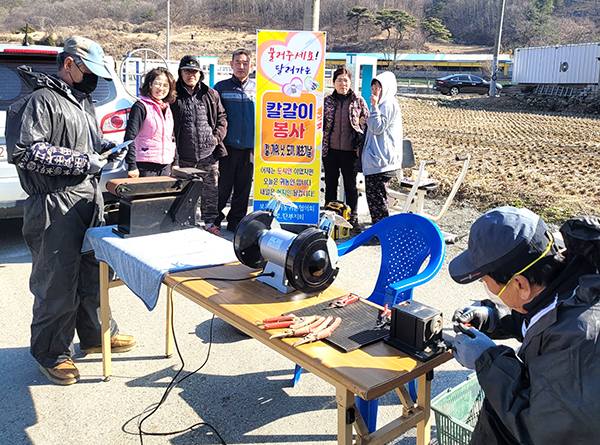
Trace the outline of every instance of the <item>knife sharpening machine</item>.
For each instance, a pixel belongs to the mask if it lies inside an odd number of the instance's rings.
[[[447,347],[442,338],[443,318],[440,311],[411,299],[392,306],[390,335],[384,339],[386,343],[406,353],[410,356],[421,361],[427,361],[446,351]]]
[[[294,208],[293,203],[286,198],[274,193],[265,210],[255,211],[245,216],[239,224],[234,235],[234,250],[237,257],[243,264],[256,269],[263,268],[263,274],[272,274],[272,276],[261,276],[257,279],[287,294],[296,289],[308,294],[318,293],[330,286],[336,277],[339,270],[337,266],[338,258],[337,247],[327,231],[316,227],[309,227],[298,234],[282,229],[275,217],[281,203]]]
[[[118,227],[113,229],[114,233],[122,237],[132,237],[173,231],[195,226],[195,209],[203,188],[203,182],[200,176],[201,171],[193,168],[174,169],[171,177],[153,177],[114,179],[107,182],[107,190],[120,198],[118,213]]]

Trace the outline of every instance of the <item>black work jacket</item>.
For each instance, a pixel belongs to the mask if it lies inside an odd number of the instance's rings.
[[[476,362],[477,377],[485,393],[484,406],[472,437],[471,444],[534,444],[538,445],[587,444],[597,443],[600,436],[600,423],[597,418],[600,408],[600,279],[595,268],[581,257],[576,257],[558,277],[527,307],[527,315],[512,313],[502,318],[496,331],[503,338],[512,331],[513,337],[523,340],[518,352],[505,346],[497,346],[486,350]],[[523,337],[522,330],[523,320],[527,320],[529,328]]]
[[[176,86],[177,98],[175,103],[171,104],[171,108],[174,118],[174,132],[178,151],[183,147],[193,148],[196,152],[200,149],[200,145],[196,130],[200,122],[200,118],[196,116],[199,108],[196,104],[201,100],[206,109],[208,123],[212,130],[213,134],[217,141],[213,154],[216,160],[228,155],[223,141],[227,133],[227,117],[218,93],[212,88],[201,82],[195,88],[192,95],[189,94],[181,79],[178,79]],[[178,155],[174,164],[178,166]],[[197,157],[197,161],[201,159]]]
[[[102,135],[95,115],[95,111],[91,96],[75,91],[67,84],[58,78],[20,67],[19,74],[28,86],[34,91],[25,99],[25,103],[15,121],[19,122],[15,125],[8,125],[5,131],[9,162],[17,164],[31,146],[39,142],[45,142],[56,147],[63,147],[88,155],[95,151],[101,151]],[[87,175],[48,175],[17,168],[22,187],[29,196],[68,190],[91,178]]]

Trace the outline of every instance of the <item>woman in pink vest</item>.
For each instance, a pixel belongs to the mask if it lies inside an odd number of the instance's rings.
[[[124,140],[135,140],[130,144],[126,160],[128,165],[129,177],[164,176],[169,176],[176,152],[176,146],[174,140],[174,125],[173,116],[169,104],[175,101],[176,93],[174,76],[165,68],[155,68],[147,73],[140,91],[140,99],[132,106],[129,116],[125,133]]]

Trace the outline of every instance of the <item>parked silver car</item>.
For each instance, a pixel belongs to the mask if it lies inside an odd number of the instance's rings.
[[[16,72],[17,67],[24,65],[32,66],[34,70],[50,74],[57,74],[56,56],[63,48],[47,46],[27,46],[0,44],[0,114],[0,218],[17,218],[23,215],[23,203],[27,196],[20,185],[15,166],[7,162],[5,135],[6,112],[9,106],[31,91],[23,84]],[[113,69],[114,60],[107,56],[105,62],[113,74],[112,82],[99,77],[97,89],[91,94],[95,103],[97,117],[105,138],[118,143],[122,142],[130,109],[135,99],[126,92]],[[106,181],[113,178],[127,177],[127,169],[124,160],[117,162],[109,163],[103,170],[101,185],[107,203],[114,199],[106,190]]]

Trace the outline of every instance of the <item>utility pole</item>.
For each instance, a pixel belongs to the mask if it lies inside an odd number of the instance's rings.
[[[304,7],[304,30],[311,31],[318,31],[319,29],[320,4],[320,0],[305,0]]]
[[[498,62],[501,43],[501,37],[503,24],[503,20],[505,7],[505,0],[500,0],[499,16],[498,20],[496,36],[492,66],[492,73],[489,92],[489,97],[494,97],[496,92],[496,85],[498,66]]]
[[[167,12],[166,33],[166,60],[168,61],[170,58],[170,50],[169,46],[170,44],[170,0],[167,0]]]

